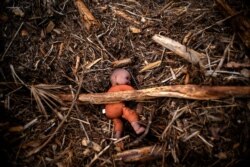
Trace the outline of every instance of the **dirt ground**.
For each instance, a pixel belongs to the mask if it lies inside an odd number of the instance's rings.
[[[112,122],[101,112],[105,105],[82,104],[75,101],[71,102],[63,102],[54,97],[58,94],[85,93],[97,93],[106,92],[110,86],[109,75],[117,67],[114,61],[127,59],[131,61],[119,67],[128,69],[132,75],[132,85],[138,89],[151,88],[160,86],[189,84],[213,86],[250,86],[249,73],[249,50],[241,39],[238,30],[239,25],[232,21],[235,17],[231,17],[213,0],[127,0],[123,1],[113,0],[84,0],[84,2],[97,21],[98,25],[87,28],[73,0],[37,0],[33,1],[25,0],[2,0],[0,7],[0,101],[0,130],[1,166],[56,166],[60,167],[73,166],[226,166],[249,166],[250,104],[249,98],[240,98],[232,97],[215,100],[193,100],[177,98],[160,98],[143,101],[143,111],[140,116],[141,124],[149,128],[148,134],[135,144],[129,145],[139,138],[128,123],[124,121],[125,129],[123,134],[124,138],[123,142],[126,150],[137,149],[148,146],[152,146],[162,149],[156,158],[151,155],[149,160],[126,162],[114,158],[118,151],[113,143]],[[205,68],[190,63],[171,51],[156,43],[152,38],[156,33],[179,42],[206,56]],[[248,0],[236,1],[225,1],[243,17],[250,18]],[[141,70],[149,64],[155,62],[159,63],[147,69]],[[129,18],[122,17],[118,12],[126,14]]]

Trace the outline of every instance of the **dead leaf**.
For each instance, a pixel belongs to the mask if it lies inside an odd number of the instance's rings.
[[[55,25],[53,21],[50,21],[47,26],[46,29],[46,33],[48,33],[52,32],[53,28],[54,30]]]
[[[139,72],[140,73],[141,73],[147,70],[151,70],[152,69],[160,66],[162,61],[155,61],[157,62],[150,63],[143,67]]]
[[[24,12],[18,7],[16,7],[12,9],[12,12],[17,16],[23,17],[24,16]]]

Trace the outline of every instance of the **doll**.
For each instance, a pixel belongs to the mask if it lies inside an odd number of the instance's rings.
[[[136,133],[136,134],[140,134],[144,132],[145,128],[140,125],[139,122],[139,118],[138,113],[134,110],[125,106],[124,102],[120,102],[116,103],[106,104],[105,108],[106,114],[107,117],[113,120],[115,136],[118,140],[122,135],[123,127],[123,123],[121,119],[122,118],[123,118],[129,122],[133,128]],[[109,92],[123,91],[134,90],[134,88],[130,85],[130,81],[131,77],[129,72],[127,70],[123,69],[116,69],[111,75],[110,79],[112,86],[108,91]]]

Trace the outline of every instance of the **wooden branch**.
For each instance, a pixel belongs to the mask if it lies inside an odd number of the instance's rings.
[[[150,160],[154,159],[159,158],[164,154],[162,147],[158,146],[146,146],[148,147],[144,147],[136,149],[129,150],[118,153],[115,155],[113,155],[114,160],[119,161],[128,162],[143,161]]]
[[[172,51],[176,54],[185,59],[189,62],[193,64],[198,64],[202,67],[204,67],[204,64],[206,64],[206,59],[205,55],[202,54],[181,44],[178,42],[171,39],[167,37],[165,37],[161,35],[155,34],[152,38],[154,41]]]
[[[224,0],[216,0],[218,6],[220,6],[228,15],[233,16],[235,16],[232,19],[232,24],[233,26],[236,30],[241,39],[248,48],[250,48],[250,19],[246,17],[245,17],[241,14],[238,15],[236,11],[227,4],[228,3]]]
[[[96,27],[98,29],[100,27],[100,23],[98,22],[90,11],[84,3],[83,0],[75,0],[75,5],[77,8],[79,12],[81,17],[82,17],[82,21],[87,30],[89,31],[91,27]]]
[[[140,90],[128,91],[116,92],[102,93],[84,94],[80,94],[78,100],[79,102],[97,104],[103,104],[112,103],[120,101],[127,101],[131,100],[140,101],[162,97],[169,97],[189,99],[200,100],[208,100],[225,98],[230,97],[250,97],[250,86],[210,86],[188,85],[175,85],[173,86],[166,86],[151,88],[144,89]],[[72,101],[73,98],[71,94],[60,94],[59,97],[64,101]]]

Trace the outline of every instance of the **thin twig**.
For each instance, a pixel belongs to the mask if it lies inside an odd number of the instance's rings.
[[[208,64],[204,67],[208,66],[210,71],[211,69],[212,71],[211,64],[210,58],[208,53],[208,49],[211,45],[211,41],[205,50],[206,56],[207,56]]]
[[[188,106],[187,106],[185,107],[184,107],[180,109],[175,111],[172,119],[168,125],[163,132],[161,136],[162,139],[164,139],[164,136],[165,138],[167,132],[170,127],[174,122],[174,121],[180,117],[186,110]]]
[[[79,117],[77,118],[70,117],[72,118],[70,119],[74,119],[79,121],[80,125],[83,130],[86,137],[89,142],[90,140],[89,135],[88,134],[83,124],[83,123],[89,125],[90,127],[90,123],[86,121],[84,121],[80,119],[78,118],[80,118],[79,113],[80,111],[78,105],[76,105],[76,108],[78,112],[77,116]]]
[[[71,119],[76,120],[85,124],[90,125],[90,123],[86,121],[84,121],[80,119],[72,117],[70,117]]]
[[[22,22],[19,27],[15,34],[12,38],[11,41],[3,54],[0,61],[3,61],[5,56],[13,42],[19,32],[22,27],[24,23],[25,22]]]
[[[197,136],[206,144],[210,147],[213,147],[213,145],[211,144],[200,135],[198,134]]]
[[[235,33],[234,33],[230,42],[227,46],[225,50],[224,51],[223,55],[216,69],[216,71],[220,70],[223,64],[226,57],[227,56],[229,55],[230,49],[232,46],[234,41],[235,35]]]
[[[11,63],[10,67],[12,74],[13,79],[14,79],[16,84],[17,84],[17,80],[15,79],[18,79],[21,84],[27,87],[28,87],[20,78],[16,73],[14,68],[12,64]]]

